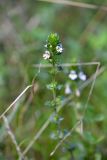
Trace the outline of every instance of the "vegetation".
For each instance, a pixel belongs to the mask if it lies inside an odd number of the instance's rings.
[[[0,160],[13,160],[17,159],[32,160],[107,160],[107,142],[106,138],[107,130],[107,121],[106,117],[107,113],[106,107],[107,101],[107,85],[106,80],[107,74],[106,70],[107,58],[107,44],[106,46],[107,38],[107,24],[106,17],[107,9],[101,6],[106,6],[107,1],[87,0],[79,0],[75,2],[78,6],[73,6],[71,1],[67,2],[69,1],[60,1],[60,3],[41,1],[26,0],[20,1],[5,0],[0,2],[0,103],[1,107],[0,112]],[[82,3],[91,4],[98,7],[86,7]],[[81,3],[83,7],[80,6]]]

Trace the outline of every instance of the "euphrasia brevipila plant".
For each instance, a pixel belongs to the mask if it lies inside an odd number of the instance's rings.
[[[45,60],[51,64],[52,65],[51,69],[49,73],[51,74],[52,78],[52,79],[51,83],[47,85],[47,89],[51,90],[52,91],[52,95],[53,99],[49,101],[48,100],[48,105],[52,107],[54,109],[54,113],[52,118],[51,116],[51,121],[55,123],[56,125],[57,123],[57,127],[56,134],[55,136],[58,138],[61,138],[62,132],[61,133],[60,123],[63,119],[64,118],[60,117],[57,111],[57,108],[61,102],[60,97],[57,93],[58,84],[56,80],[56,76],[59,70],[61,70],[61,66],[59,65],[60,59],[61,54],[63,53],[63,49],[62,44],[59,37],[57,33],[51,33],[48,37],[48,38],[45,45],[45,53],[43,55],[44,60]],[[53,136],[53,133],[52,134]]]

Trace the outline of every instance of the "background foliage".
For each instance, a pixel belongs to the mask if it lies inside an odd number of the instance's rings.
[[[106,107],[107,101],[107,79],[106,81],[107,74],[106,70],[107,56],[107,12],[100,10],[101,9],[95,10],[87,9],[60,4],[51,3],[28,0],[17,1],[5,0],[0,2],[0,107],[0,113],[2,113],[7,107],[19,94],[26,86],[32,83],[32,79],[38,71],[34,66],[34,64],[44,63],[42,56],[44,52],[44,45],[48,35],[52,32],[57,32],[59,35],[63,44],[64,52],[60,63],[84,62],[101,61],[101,67],[105,67],[104,71],[97,79],[94,90],[90,100],[85,118],[83,135],[76,132],[66,140],[70,143],[62,144],[53,157],[49,156],[58,141],[50,138],[51,133],[55,130],[55,125],[49,125],[49,126],[39,139],[32,147],[26,155],[28,159],[45,160],[49,159],[54,160],[73,160],[73,155],[75,160],[107,160],[107,141],[106,137],[107,133],[107,121],[106,117],[107,113]],[[42,69],[35,83],[34,97],[29,92],[21,98],[21,100],[16,104],[14,112],[10,111],[7,115],[10,119],[10,125],[22,150],[24,150],[35,134],[47,119],[52,110],[45,105],[46,100],[52,99],[50,91],[46,90],[46,85],[51,81],[48,73],[48,69]],[[62,110],[60,114],[64,116],[64,120],[62,123],[62,127],[68,129],[72,128],[73,125],[78,117],[77,112],[78,106],[81,112],[89,92],[90,84],[82,92],[80,97],[74,97]],[[17,153],[13,143],[3,128],[3,122],[1,119],[0,126],[0,160],[17,159]],[[65,83],[70,80],[66,77],[70,69],[64,69],[64,73],[59,73],[57,78],[59,83],[63,85],[63,89],[59,93],[65,98],[67,97],[64,92]],[[79,0],[79,2],[90,3],[100,5],[106,5],[107,1],[87,0]],[[95,67],[91,66],[83,67],[82,68],[86,73],[89,78],[95,71]],[[76,83],[76,88],[81,83]]]

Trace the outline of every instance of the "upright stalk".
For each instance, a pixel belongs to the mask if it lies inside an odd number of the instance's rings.
[[[54,86],[52,90],[54,103],[54,108],[56,114],[57,112],[56,99],[56,86]],[[53,62],[52,71],[53,69],[52,79],[52,83],[55,84],[56,80],[55,81],[56,73],[56,68],[54,67],[56,67],[54,63]]]
[[[46,61],[47,59],[48,61],[52,66],[51,74],[52,76],[52,81],[51,83],[47,85],[47,88],[51,90],[52,91],[53,99],[54,100],[50,101],[50,106],[52,106],[55,113],[54,117],[51,118],[53,118],[53,122],[57,125],[57,138],[58,136],[60,137],[59,135],[61,131],[60,126],[60,122],[61,120],[58,114],[57,108],[58,102],[58,98],[56,94],[57,88],[56,76],[57,72],[57,64],[59,64],[60,56],[62,54],[63,50],[62,45],[60,41],[59,36],[55,33],[53,33],[49,35],[47,41],[46,45],[45,46],[46,50],[44,54],[43,53],[43,57]]]

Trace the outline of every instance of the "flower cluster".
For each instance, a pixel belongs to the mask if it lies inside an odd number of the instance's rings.
[[[87,78],[86,74],[82,71],[81,70],[78,74],[75,70],[71,70],[69,74],[69,78],[72,80],[76,80],[78,78],[83,81],[85,81]]]
[[[76,80],[78,76],[75,70],[71,70],[69,74],[69,78],[72,80]]]
[[[61,43],[57,45],[56,48],[57,54],[61,54],[63,51],[62,44]]]
[[[45,60],[50,58],[50,52],[46,50],[44,54],[43,53],[43,57]]]
[[[48,61],[52,63],[54,61],[55,63],[57,58],[56,57],[56,56],[62,54],[63,50],[63,48],[58,35],[55,33],[51,33],[48,37],[47,42],[46,40],[45,48],[46,50],[44,54],[43,53],[43,58],[46,60],[50,60]]]

